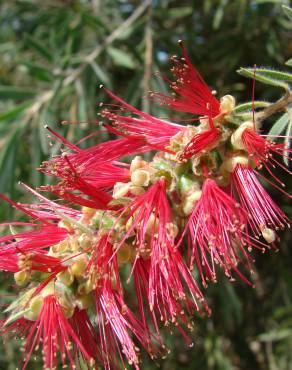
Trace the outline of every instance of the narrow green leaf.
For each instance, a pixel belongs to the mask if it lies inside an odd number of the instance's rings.
[[[268,133],[268,135],[274,136],[275,135],[280,135],[283,133],[287,126],[289,122],[289,117],[288,113],[284,113],[274,124],[271,128]]]
[[[120,49],[109,47],[107,50],[108,53],[111,57],[116,65],[122,66],[126,68],[133,69],[135,68],[135,64],[131,56],[126,52],[125,52]]]
[[[285,133],[286,137],[285,138],[285,149],[288,151],[285,153],[285,157],[284,155],[283,160],[287,167],[289,164],[289,160],[290,156],[289,149],[291,148],[292,124],[292,109],[289,109],[288,112],[289,117],[289,121],[286,132]]]
[[[52,81],[53,77],[52,72],[41,64],[34,63],[27,61],[21,61],[20,64],[26,67],[32,77],[39,80],[48,82]]]
[[[24,101],[26,102],[17,105],[7,111],[0,114],[0,121],[8,121],[14,119],[22,113],[29,107],[32,105],[32,101]]]
[[[190,6],[184,6],[180,7],[170,8],[167,13],[169,17],[174,18],[172,17],[179,18],[180,18],[188,16],[192,14],[193,12],[193,8]]]
[[[288,72],[279,71],[266,68],[257,68],[256,70],[256,74],[260,74],[264,76],[269,77],[276,80],[280,80],[290,82],[292,82],[292,74]],[[248,69],[253,72],[253,70],[252,68]]]
[[[292,22],[292,8],[284,5],[282,5],[282,8],[285,13]]]
[[[109,86],[111,85],[111,82],[109,77],[106,73],[96,62],[89,63],[97,77],[104,85]]]
[[[38,40],[34,38],[31,35],[27,34],[26,35],[26,40],[29,46],[38,52],[38,54],[45,58],[46,59],[51,62],[53,61],[53,57],[49,50],[43,45],[43,42]]]
[[[292,58],[291,58],[285,62],[285,66],[286,65],[290,67],[292,67]]]
[[[26,309],[13,314],[5,321],[4,326],[6,326],[14,322],[21,317],[23,317],[24,314],[30,311],[30,308],[28,308]]]
[[[258,108],[264,108],[270,105],[270,103],[265,101],[254,101],[254,103],[250,102],[245,103],[237,105],[234,109],[233,112],[235,113],[239,113],[244,112],[250,110],[254,107],[255,109]]]
[[[274,330],[270,331],[270,332],[259,335],[259,339],[264,342],[270,342],[282,340],[288,337],[292,337],[292,330],[289,328],[284,328],[286,329]]]
[[[286,92],[289,88],[289,85],[281,80],[273,78],[266,74],[260,73],[259,72],[257,68],[255,75],[254,70],[251,68],[240,68],[240,69],[236,71],[243,76],[246,77],[251,78],[255,78],[256,80],[261,82],[265,84],[271,85],[276,87],[280,87],[286,90]]]
[[[28,88],[24,88],[11,86],[0,85],[0,99],[4,100],[7,99],[18,100],[23,99],[35,97],[36,93],[34,90]]]

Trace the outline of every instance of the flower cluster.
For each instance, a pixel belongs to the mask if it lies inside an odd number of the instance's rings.
[[[231,280],[237,276],[249,284],[253,261],[251,251],[275,248],[279,230],[289,225],[289,220],[267,193],[259,181],[257,169],[265,168],[268,172],[280,162],[274,156],[285,152],[284,146],[270,141],[257,132],[255,122],[229,119],[234,116],[235,100],[230,94],[218,100],[191,63],[183,47],[183,58],[173,57],[173,80],[167,80],[174,94],[170,96],[151,92],[151,98],[173,110],[192,114],[194,124],[183,125],[156,118],[135,108],[105,89],[109,96],[115,100],[115,105],[104,106],[100,114],[105,128],[119,138],[84,149],[71,143],[49,128],[51,135],[65,146],[63,153],[42,164],[40,171],[59,180],[55,184],[41,187],[38,192],[23,185],[38,201],[32,204],[15,203],[3,195],[0,196],[30,218],[30,222],[12,222],[1,225],[10,227],[11,233],[0,238],[0,270],[13,273],[16,284],[20,287],[19,297],[5,310],[9,317],[1,323],[1,334],[11,333],[23,340],[24,357],[23,370],[27,367],[32,354],[42,346],[44,369],[56,369],[59,363],[73,369],[86,362],[88,368],[120,369],[130,365],[139,370],[141,347],[153,358],[166,356],[168,352],[160,332],[162,323],[170,332],[175,325],[188,344],[192,345],[193,316],[195,312],[209,315],[210,311],[199,286],[206,287],[209,282],[216,282],[221,270]],[[52,201],[43,196],[41,191],[51,191],[60,201]],[[150,151],[154,153],[151,161],[146,161],[141,154]],[[129,155],[132,159],[128,165],[120,160]]]

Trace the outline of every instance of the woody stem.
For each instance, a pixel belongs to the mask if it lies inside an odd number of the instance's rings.
[[[256,121],[257,127],[260,127],[263,121],[274,114],[281,111],[286,110],[287,106],[292,103],[292,91],[288,90],[285,95],[273,104],[270,105],[262,111],[257,113],[256,116]]]

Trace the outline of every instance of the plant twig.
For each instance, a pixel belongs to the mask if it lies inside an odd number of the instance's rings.
[[[128,28],[140,17],[147,8],[149,6],[152,4],[152,0],[145,0],[124,22],[109,35],[105,39],[102,43],[98,46],[88,55],[84,59],[83,63],[71,73],[68,77],[63,80],[63,86],[67,86],[77,79],[87,66],[91,64],[101,53],[104,49],[108,46],[124,32]]]
[[[286,109],[288,105],[292,103],[292,95],[291,91],[287,91],[287,93],[281,98],[273,104],[270,105],[263,110],[263,111],[256,113],[256,123],[259,128],[261,124],[265,119],[266,119],[276,113],[282,111]]]
[[[150,85],[152,68],[153,43],[152,32],[152,6],[149,6],[147,14],[148,17],[147,24],[145,32],[145,56],[144,69],[143,84],[143,88],[145,97],[146,97],[150,89]],[[142,103],[143,111],[147,112],[148,114],[150,111],[150,103],[149,99],[145,98],[146,99],[143,99]]]

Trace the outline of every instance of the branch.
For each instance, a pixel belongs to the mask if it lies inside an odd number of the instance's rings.
[[[83,63],[70,74],[63,82],[63,86],[67,86],[71,84],[75,80],[76,80],[85,69],[89,65],[99,56],[104,49],[108,46],[116,39],[128,28],[140,17],[147,8],[149,6],[152,4],[152,0],[145,0],[125,21],[108,36],[105,39],[102,44],[98,46],[88,55],[84,59]]]
[[[148,95],[150,88],[150,84],[152,68],[152,57],[153,51],[152,18],[152,9],[151,5],[148,9],[147,15],[148,21],[147,19],[147,24],[145,32],[145,53],[144,70],[145,70],[142,83],[143,83],[143,88],[145,97]],[[143,106],[143,111],[147,112],[148,113],[150,112],[150,108],[149,99],[145,98],[145,100],[144,98],[142,102]]]
[[[263,121],[274,114],[280,111],[282,111],[286,109],[288,105],[292,103],[292,93],[289,89],[284,96],[273,104],[270,105],[262,111],[257,113],[256,114],[256,122],[259,127]]]

